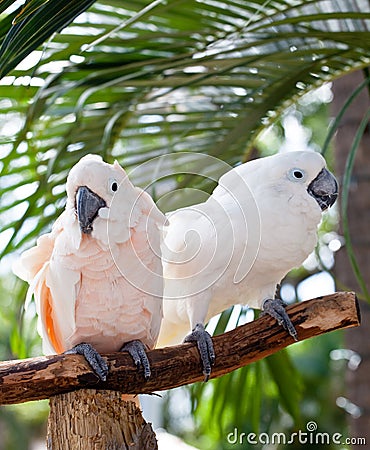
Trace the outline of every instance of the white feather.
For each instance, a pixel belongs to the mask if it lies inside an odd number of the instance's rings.
[[[290,269],[300,265],[314,248],[317,241],[317,227],[321,219],[321,210],[315,199],[308,194],[307,186],[325,166],[325,161],[319,154],[312,152],[294,152],[258,159],[241,165],[222,176],[211,197],[204,203],[191,207],[178,210],[168,215],[168,224],[163,249],[165,287],[164,292],[164,319],[158,345],[168,345],[183,340],[185,323],[188,331],[197,323],[204,323],[213,316],[235,304],[246,304],[254,308],[261,308],[264,299],[274,297],[276,286]],[[294,168],[302,168],[304,175],[303,179],[292,181],[290,172]]]

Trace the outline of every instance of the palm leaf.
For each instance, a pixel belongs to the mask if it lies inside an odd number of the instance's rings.
[[[266,358],[265,361],[268,367],[272,377],[278,388],[280,394],[279,398],[282,404],[290,415],[293,417],[296,425],[301,425],[302,421],[300,407],[300,403],[303,391],[303,383],[302,376],[294,366],[292,361],[287,351],[283,350]]]
[[[50,203],[62,206],[61,191],[67,171],[81,156],[89,152],[99,152],[109,159],[115,156],[127,167],[135,167],[153,157],[180,151],[195,151],[221,157],[232,165],[246,156],[246,150],[260,129],[268,123],[287,102],[310,89],[351,70],[368,65],[369,29],[369,9],[359,0],[328,7],[326,2],[265,2],[241,5],[229,0],[215,4],[187,1],[155,2],[149,7],[140,1],[133,5],[115,1],[98,1],[61,34],[55,35],[48,43],[29,83],[36,79],[42,85],[37,94],[32,86],[28,89],[16,85],[0,87],[0,97],[14,97],[19,112],[25,115],[25,122],[18,135],[3,140],[13,148],[2,161],[4,175],[20,174],[21,147],[27,145],[26,179],[38,180],[38,189],[26,199],[29,207],[3,225],[3,230],[12,228],[13,234],[6,251],[15,249],[40,232],[40,228],[59,213],[58,207],[48,220],[39,220],[32,233],[22,236],[25,221],[29,224],[40,218],[40,207]],[[4,73],[45,39],[76,16],[90,2],[81,2],[74,8],[67,2],[30,2],[19,12],[2,45],[0,63]],[[11,210],[21,211],[18,198],[2,207],[4,212]],[[133,181],[146,185],[153,181],[149,170],[146,176]],[[25,73],[18,69],[13,71],[16,80]],[[32,106],[26,106],[33,96]],[[77,54],[81,62],[74,62]]]
[[[3,31],[8,31],[5,38],[2,42],[0,49],[0,78],[16,67],[16,65],[46,40],[55,32],[60,31],[82,12],[92,4],[94,0],[75,1],[71,0],[59,0],[58,2],[46,0],[29,0],[26,4],[8,16],[1,22],[0,27]],[[16,2],[2,2],[5,8]]]

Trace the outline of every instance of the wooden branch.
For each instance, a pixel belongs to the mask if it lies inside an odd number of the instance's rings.
[[[194,343],[181,345],[150,351],[148,355],[152,369],[152,375],[148,382],[144,380],[142,373],[138,373],[128,353],[105,354],[110,368],[107,382],[100,382],[90,369],[84,358],[79,355],[61,355],[0,362],[0,404],[11,404],[47,398],[54,395],[83,388],[117,390],[127,394],[149,393],[169,389],[203,380],[199,355]],[[213,338],[216,359],[211,378],[215,378],[270,355],[293,343],[293,339],[270,316],[263,316],[236,329]],[[360,326],[360,315],[358,302],[354,293],[339,292],[334,294],[295,304],[286,308],[297,330],[299,339],[302,340],[338,329]]]

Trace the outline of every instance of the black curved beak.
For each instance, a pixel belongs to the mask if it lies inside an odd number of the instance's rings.
[[[105,207],[106,203],[103,199],[93,192],[86,186],[82,186],[78,188],[76,195],[76,207],[77,215],[81,231],[86,234],[90,234],[93,228],[92,226],[93,222],[97,216],[100,208]]]
[[[324,168],[318,175],[309,185],[307,190],[310,195],[316,200],[320,207],[323,212],[325,210],[334,204],[338,196],[338,184],[335,178],[328,170]]]

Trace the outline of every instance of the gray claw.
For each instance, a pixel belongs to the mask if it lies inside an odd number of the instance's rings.
[[[213,344],[212,339],[210,335],[205,329],[203,324],[197,323],[195,327],[190,334],[185,337],[184,342],[196,342],[200,355],[202,363],[203,368],[203,372],[205,376],[205,382],[208,381],[209,377],[211,373],[211,368],[215,361],[215,356]]]
[[[83,355],[90,366],[101,381],[106,381],[107,376],[108,372],[108,366],[106,362],[102,357],[90,344],[86,343],[82,343],[75,346],[71,349],[65,352],[65,354],[78,354]]]
[[[137,368],[143,367],[144,371],[144,377],[146,380],[150,378],[151,374],[150,364],[146,353],[145,348],[141,341],[137,340],[133,340],[125,344],[121,349],[121,351],[127,351],[132,357]]]
[[[282,300],[277,298],[278,299],[268,299],[264,301],[263,306],[263,312],[268,314],[277,320],[278,324],[282,326],[293,338],[296,341],[298,341],[298,337],[297,332],[287,313],[285,308],[286,304]]]

